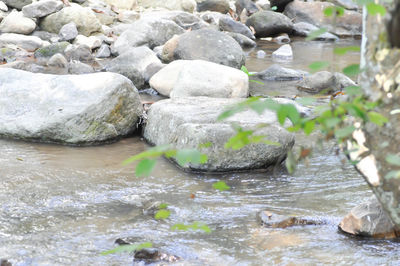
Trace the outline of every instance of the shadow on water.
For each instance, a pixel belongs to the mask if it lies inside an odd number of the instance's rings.
[[[164,159],[160,159],[152,175],[147,178],[137,178],[134,174],[134,165],[123,167],[120,163],[130,156],[140,152],[149,147],[138,137],[131,137],[110,145],[80,148],[0,140],[0,168],[0,258],[7,258],[16,265],[128,265],[132,263],[132,254],[99,255],[102,251],[112,249],[117,238],[130,239],[136,242],[150,242],[170,253],[184,258],[175,265],[263,265],[280,264],[284,265],[347,264],[371,265],[380,264],[398,264],[400,260],[400,245],[398,241],[354,239],[338,232],[337,225],[342,217],[353,207],[371,196],[371,192],[351,165],[342,162],[343,157],[335,155],[333,145],[315,151],[307,164],[301,163],[296,173],[291,175],[281,170],[246,173],[232,173],[221,175],[187,174],[181,171]],[[310,217],[325,221],[324,225],[308,226],[299,226],[283,229],[271,229],[260,227],[256,213],[266,209],[279,213]],[[152,216],[143,213],[144,208],[154,202],[168,203],[171,217],[162,221],[156,221]],[[209,225],[213,233],[172,231],[170,227],[176,223],[188,224],[198,220]],[[249,69],[255,71],[267,68],[269,63],[250,58],[248,62]],[[212,188],[212,184],[222,178],[232,189],[221,193]],[[320,52],[309,60],[318,60],[328,52],[332,52],[331,44],[324,44]],[[295,61],[292,66],[304,69],[308,62]],[[300,136],[297,139],[297,145],[305,145],[310,141]],[[304,44],[293,43],[296,58],[296,46]],[[268,53],[270,48],[261,46]]]

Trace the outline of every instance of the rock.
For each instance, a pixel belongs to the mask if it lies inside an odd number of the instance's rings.
[[[45,41],[53,42],[53,41],[57,42],[60,41],[60,40],[57,34],[51,33],[44,31],[34,31],[31,35],[31,36],[35,36]]]
[[[198,12],[209,11],[213,11],[225,14],[228,13],[230,8],[228,0],[196,0],[197,2],[197,10]]]
[[[45,46],[49,44],[48,42],[44,41],[39,38],[35,36],[28,36],[20,34],[10,33],[2,33],[4,34],[0,34],[0,46],[5,46],[9,44],[12,44],[17,46],[28,51],[32,52],[41,47]]]
[[[32,3],[32,0],[3,0],[3,2],[7,5],[12,8],[17,8],[15,9],[21,10],[23,7]]]
[[[37,49],[34,53],[35,58],[49,58],[56,54],[60,53],[63,54],[66,49],[70,44],[67,42],[61,42],[59,43],[51,44],[41,48]]]
[[[112,5],[119,9],[123,9],[128,10],[134,9],[137,5],[137,1],[135,0],[104,0],[104,2],[110,5]]]
[[[210,29],[202,29],[193,31],[182,34],[177,40],[176,48],[168,52],[168,58],[162,57],[168,61],[181,59],[188,60],[194,60],[199,59],[237,68],[241,68],[241,66],[245,64],[245,56],[239,44],[231,37],[221,32]],[[164,53],[165,46],[162,53]]]
[[[58,34],[59,34],[60,40],[63,41],[70,41],[74,39],[78,36],[79,33],[76,25],[73,21],[62,26]]]
[[[55,67],[65,69],[69,68],[68,67],[68,62],[64,56],[62,54],[58,53],[54,55],[48,60],[47,65],[50,67]]]
[[[287,44],[291,42],[290,38],[289,38],[288,34],[284,33],[280,34],[272,39],[272,41],[273,41],[279,44]]]
[[[106,65],[105,70],[109,72],[113,72],[118,73],[127,77],[131,80],[138,89],[143,89],[145,84],[145,80],[144,78],[146,69],[149,65],[153,64],[158,65],[162,65],[161,61],[158,58],[153,51],[147,47],[143,46],[141,47],[132,48],[112,60]]]
[[[248,96],[248,76],[243,72],[239,70],[210,62],[201,60],[178,60],[169,64],[154,75],[150,80],[150,86],[163,95],[173,98],[179,97],[202,96],[221,98],[239,98]]]
[[[294,24],[293,33],[295,35],[306,37],[313,31],[319,30],[319,28],[309,23],[305,22],[299,22]],[[336,41],[340,39],[335,35],[332,34],[328,32],[325,32],[314,39],[317,40],[321,40]]]
[[[102,44],[99,49],[98,49],[96,54],[96,58],[107,58],[111,56],[111,52],[110,47],[106,44]]]
[[[217,172],[262,169],[282,162],[286,157],[287,152],[291,149],[294,143],[294,136],[279,125],[276,120],[276,112],[267,111],[260,115],[252,111],[241,112],[221,122],[217,122],[217,117],[227,108],[240,103],[244,99],[227,99],[203,97],[187,97],[162,100],[152,104],[148,112],[148,119],[144,131],[144,136],[146,140],[155,145],[164,145],[169,144],[178,149],[189,149],[198,148],[200,144],[211,142],[211,147],[202,147],[199,151],[208,155],[208,161],[204,164],[190,164],[182,167],[186,170]],[[236,133],[230,123],[234,123],[246,130],[255,130],[255,135],[265,135],[267,140],[281,143],[279,145],[268,145],[264,143],[251,144],[239,150],[226,149],[224,145]],[[268,125],[262,128],[257,127],[261,123]]]
[[[74,60],[69,63],[68,73],[70,74],[74,74],[76,75],[93,73],[95,72],[92,66],[89,65],[78,61],[77,61]]]
[[[230,19],[232,18],[228,15],[219,13],[220,12],[207,11],[202,13],[201,12],[200,16],[202,20],[211,25],[214,25],[219,27],[219,20],[222,18],[226,18]]]
[[[32,4],[27,5],[22,8],[22,11],[25,16],[31,18],[36,18],[43,17],[56,12],[62,9],[63,7],[63,3],[59,1],[53,0],[43,0],[41,1],[32,3]]]
[[[336,35],[341,36],[361,36],[362,32],[362,16],[359,12],[345,10],[343,16],[337,17],[335,26],[332,23],[332,18],[324,16],[323,10],[329,7],[334,7],[333,3],[314,1],[316,2],[306,2],[295,0],[286,6],[284,13],[289,18],[294,20],[294,23],[302,22],[306,22],[314,25],[321,28],[326,28],[330,32]]]
[[[2,1],[0,1],[0,11],[2,11],[7,12],[8,10],[8,8],[6,4]]]
[[[294,0],[270,0],[270,6],[272,7],[276,6],[277,7],[276,11],[279,12],[283,12],[287,4],[293,1]]]
[[[298,89],[302,91],[305,91],[309,93],[321,93],[328,94],[338,90],[335,77],[334,74],[328,71],[320,71],[304,78],[304,80],[298,85]]]
[[[101,46],[102,42],[100,39],[94,36],[87,37],[83,35],[79,35],[75,38],[74,43],[76,45],[85,45],[89,47],[92,50]]]
[[[293,52],[291,46],[288,44],[284,44],[278,49],[272,53],[272,58],[274,59],[286,61],[288,60],[292,60],[293,58]]]
[[[282,33],[286,33],[290,34],[293,29],[293,24],[290,19],[280,13],[275,12],[271,11],[260,11],[250,16],[246,23],[246,25],[254,28],[256,33],[255,34],[256,37],[268,37],[276,35]]]
[[[250,16],[255,13],[259,11],[259,9],[255,3],[253,1],[249,0],[236,0],[235,2],[236,12],[239,16],[245,9],[247,17],[248,16]]]
[[[339,225],[339,229],[349,234],[359,236],[363,236],[377,238],[395,238],[400,236],[400,231],[395,228],[395,227],[377,199],[376,200],[375,196],[367,202],[361,204],[353,208],[347,216],[343,218]]]
[[[232,19],[228,17],[221,17],[219,20],[219,26],[220,30],[225,31],[239,33],[251,39],[255,40],[255,37],[249,28],[245,25],[239,22],[237,22]]]
[[[224,32],[228,35],[237,41],[238,44],[243,48],[250,48],[255,47],[257,46],[256,42],[249,38],[239,33],[231,32]]]
[[[172,255],[170,255],[159,250],[154,248],[145,248],[135,252],[134,256],[134,260],[137,261],[144,261],[147,263],[154,263],[162,261],[169,262],[175,262],[179,260],[180,258],[176,256]]]
[[[193,13],[196,9],[196,1],[194,0],[167,0],[169,1],[161,0],[138,0],[139,7],[140,6],[146,8],[163,8],[169,10],[174,10],[185,11],[191,13]]]
[[[147,66],[143,73],[143,75],[145,82],[149,83],[150,79],[163,68],[167,65],[165,64],[161,64],[161,65],[157,63],[151,63],[151,64]],[[155,92],[155,94],[158,94],[158,92],[150,88],[148,88]]]
[[[94,59],[93,54],[92,56],[91,50],[88,46],[84,45],[69,45],[64,51],[65,57],[66,57],[68,61],[75,60],[81,61],[84,62],[92,62]]]
[[[337,89],[341,90],[347,87],[352,86],[357,86],[357,84],[351,79],[347,76],[339,72],[335,72],[334,74],[335,78],[336,86]]]
[[[257,50],[256,56],[257,54],[257,58],[265,58],[266,56],[266,55],[265,51],[261,50],[259,50],[258,52]]]
[[[0,259],[0,266],[12,266],[12,264],[6,259]]]
[[[348,10],[352,10],[357,11],[359,9],[357,4],[351,0],[328,0],[328,2],[330,2],[338,6],[340,6]]]
[[[96,17],[94,13],[90,8],[86,8],[81,6],[77,4],[71,3],[70,6],[65,7],[61,10],[46,17],[41,21],[40,26],[43,30],[55,33],[59,33],[61,29],[64,25],[74,21],[79,33],[88,36],[92,33],[96,32],[101,31],[101,25],[99,21]]]
[[[140,19],[141,14],[135,11],[127,10],[118,14],[118,19],[120,22],[127,23],[132,23]]]
[[[62,75],[36,74],[19,70],[5,68],[0,70],[0,101],[2,107],[0,111],[0,137],[45,142],[52,142],[66,144],[90,144],[106,142],[130,133],[135,129],[135,125],[142,112],[142,107],[137,90],[128,79],[120,75],[112,73],[98,73],[83,75]]]
[[[170,39],[176,34],[179,35],[185,32],[185,30],[172,21],[170,20],[154,18],[147,18],[145,19],[141,19],[132,24],[131,25],[128,30],[124,31],[116,41],[113,46],[113,49],[118,53],[122,53],[130,48],[135,47],[146,45],[152,48],[156,46],[162,45]]]
[[[259,217],[263,226],[271,228],[285,228],[294,226],[305,225],[318,225],[325,224],[321,221],[317,221],[309,219],[299,218],[292,216],[281,215],[267,211],[264,211],[260,212]]]
[[[157,17],[157,18],[170,20],[174,22],[179,26],[184,29],[189,30],[196,30],[202,28],[210,26],[201,19],[195,15],[187,12],[179,11],[157,11],[155,12],[151,12],[142,14],[142,17],[145,19]]]
[[[15,10],[14,10],[2,20],[0,24],[0,32],[5,33],[6,33],[29,34],[33,32],[36,27],[36,23],[31,19],[24,16],[22,12],[19,12]]]
[[[283,67],[279,65],[275,64],[262,71],[255,74],[255,77],[265,81],[284,81],[301,80],[309,73],[299,70],[295,70]]]

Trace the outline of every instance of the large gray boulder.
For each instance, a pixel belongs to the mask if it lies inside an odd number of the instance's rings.
[[[400,236],[400,231],[396,229],[388,216],[383,209],[381,205],[378,201],[375,196],[369,200],[353,208],[347,216],[343,218],[339,225],[340,229],[345,232],[353,235],[370,237],[377,238],[394,238]]]
[[[61,10],[57,12],[47,16],[41,21],[40,26],[43,30],[50,32],[56,33],[58,34],[60,30],[64,25],[74,21],[79,33],[88,36],[92,33],[101,31],[101,25],[95,14],[91,9],[87,7],[83,7],[75,3],[71,3],[70,6],[66,7]]]
[[[243,35],[249,38],[254,40],[255,38],[254,34],[251,31],[247,26],[239,22],[238,22],[227,16],[226,16],[219,18],[219,24],[220,30],[225,31],[238,33]]]
[[[256,37],[269,37],[277,35],[281,33],[286,33],[290,34],[293,30],[293,24],[291,20],[283,14],[271,11],[260,11],[250,16],[246,23],[246,25],[254,28]]]
[[[144,89],[145,83],[146,70],[149,65],[156,65],[161,66],[162,64],[154,52],[147,47],[142,46],[140,47],[132,48],[128,50],[109,62],[105,67],[105,71],[118,73],[125,76],[129,78],[138,89]]]
[[[362,32],[362,16],[359,12],[353,11],[345,10],[343,16],[337,17],[335,24],[332,22],[332,18],[325,16],[323,12],[326,8],[335,6],[334,4],[326,2],[321,2],[317,1],[313,2],[306,2],[295,0],[288,4],[285,9],[284,14],[291,19],[293,19],[294,23],[303,22],[311,23],[317,27],[322,28],[326,28],[330,32],[336,35],[341,36],[361,36]]]
[[[128,134],[135,130],[135,125],[142,112],[142,107],[137,90],[128,79],[120,75],[112,73],[99,73],[84,75],[60,75],[38,74],[3,67],[0,71],[0,137],[45,142],[52,142],[66,144],[81,144],[85,145],[106,142]]]
[[[208,11],[212,11],[219,12],[224,14],[228,13],[230,8],[229,1],[227,0],[196,0],[197,2],[197,11],[199,12]]]
[[[10,44],[15,45],[19,47],[28,51],[34,51],[39,48],[44,46],[49,45],[49,42],[41,40],[41,39],[35,36],[28,36],[20,34],[10,33],[2,33],[4,34],[0,34],[0,46],[6,46]]]
[[[114,51],[121,54],[129,49],[133,47],[146,46],[153,48],[157,46],[162,45],[170,39],[176,34],[181,34],[186,31],[174,22],[170,20],[160,18],[152,17],[148,17],[139,20],[134,23],[126,30],[122,33],[116,41],[113,46]]]
[[[0,32],[5,33],[27,34],[29,34],[33,32],[36,27],[36,23],[31,19],[27,17],[24,16],[22,12],[17,12],[19,11],[14,10],[0,22]]]
[[[255,78],[256,77],[264,81],[283,81],[302,80],[308,73],[304,71],[291,69],[283,67],[277,64],[275,64],[262,71],[255,74]]]
[[[178,60],[169,64],[154,75],[150,80],[151,87],[163,95],[173,98],[178,97],[203,96],[222,98],[239,98],[248,96],[248,76],[243,72],[237,69],[201,60]]]
[[[236,68],[241,68],[241,66],[245,64],[245,56],[241,47],[233,38],[221,32],[211,29],[202,29],[189,32],[183,34],[176,39],[174,44],[166,45],[163,50],[163,60],[168,61],[181,59],[188,60],[203,60],[212,62]],[[169,52],[165,50],[169,48]]]
[[[227,99],[203,97],[188,97],[163,100],[153,104],[148,113],[148,119],[144,131],[144,136],[146,140],[155,145],[164,145],[169,144],[178,149],[197,149],[201,143],[213,143],[208,147],[203,147],[199,150],[208,155],[208,162],[204,164],[189,164],[184,168],[188,170],[215,172],[260,169],[278,164],[284,160],[288,151],[292,148],[294,141],[294,136],[276,123],[276,113],[267,111],[262,116],[252,111],[247,111],[237,114],[219,123],[217,118],[226,108],[243,101],[243,99]],[[235,123],[245,130],[254,130],[256,135],[265,135],[267,140],[281,143],[279,145],[269,145],[264,143],[250,144],[239,150],[225,149],[224,144],[236,134],[231,123]],[[268,126],[261,128],[257,127],[262,123]]]
[[[36,18],[43,17],[56,12],[62,9],[64,4],[60,1],[52,0],[43,0],[41,1],[32,3],[23,7],[22,10],[23,14],[27,17]]]

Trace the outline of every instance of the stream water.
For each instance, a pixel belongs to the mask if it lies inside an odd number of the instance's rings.
[[[253,173],[235,173],[220,175],[189,174],[181,171],[164,159],[160,159],[150,178],[137,178],[134,174],[134,165],[123,167],[120,163],[130,156],[140,152],[148,147],[137,135],[109,145],[90,147],[73,147],[0,140],[0,258],[7,258],[15,265],[132,265],[132,255],[125,253],[103,256],[100,252],[117,247],[114,243],[117,238],[123,238],[135,242],[149,242],[167,252],[182,258],[176,265],[311,265],[324,264],[347,265],[398,265],[400,261],[400,242],[384,240],[367,240],[350,237],[339,232],[336,225],[352,208],[372,195],[363,180],[341,155],[336,155],[336,147],[330,143],[315,151],[307,164],[300,164],[296,173],[291,176],[282,170]],[[295,61],[283,65],[305,70],[310,62],[318,60],[332,60],[332,44],[319,42],[304,42],[300,40],[293,43]],[[283,229],[269,229],[261,227],[256,218],[258,212],[266,209],[279,213],[324,220],[325,224],[316,226],[300,226]],[[259,47],[249,53],[248,67],[250,71],[257,71],[267,68],[272,62],[270,57],[256,59],[253,54],[260,48],[269,54],[276,44],[261,43]],[[157,221],[152,216],[143,214],[143,208],[156,201],[168,203],[172,215],[167,220]],[[207,224],[213,231],[209,234],[198,231],[171,231],[170,226],[176,223],[191,223],[198,220]],[[359,61],[358,54],[351,54],[342,60],[334,60],[334,68]],[[212,189],[212,183],[222,179],[232,188],[228,191],[219,192]],[[296,140],[298,145],[306,145],[311,141],[299,135]],[[339,41],[339,45],[357,44],[358,41]]]

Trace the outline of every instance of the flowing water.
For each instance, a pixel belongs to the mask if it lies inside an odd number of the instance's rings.
[[[116,247],[115,240],[121,238],[139,243],[149,242],[167,252],[183,258],[175,265],[315,265],[319,264],[360,265],[398,265],[400,261],[400,242],[384,240],[369,240],[353,238],[338,232],[337,225],[342,217],[352,208],[372,195],[360,176],[340,155],[336,155],[336,147],[328,143],[325,148],[316,150],[307,163],[300,164],[296,173],[291,175],[280,169],[266,172],[248,173],[235,173],[219,175],[189,174],[181,171],[164,159],[160,159],[154,172],[147,178],[137,178],[134,174],[134,165],[123,167],[120,163],[128,157],[142,151],[148,147],[137,135],[109,145],[90,147],[73,147],[0,140],[0,258],[7,258],[15,265],[132,265],[132,255],[125,253],[103,256],[101,252]],[[332,45],[328,43],[298,41],[293,43],[295,61],[286,66],[307,70],[309,62],[332,58]],[[283,214],[290,214],[322,220],[325,224],[314,226],[300,226],[283,229],[269,229],[261,227],[257,219],[257,213],[264,209]],[[143,214],[143,210],[153,202],[168,203],[172,215],[166,220],[157,221],[150,215]],[[169,228],[176,223],[191,223],[195,221],[205,222],[213,231],[209,234],[198,231],[173,231]],[[262,70],[273,63],[270,58],[257,59],[252,56],[257,49],[249,53],[248,68],[252,71]],[[222,179],[232,188],[228,191],[219,192],[212,189],[212,183]],[[335,60],[335,66],[341,67],[358,61],[358,55],[353,54],[342,61]],[[305,145],[312,141],[298,135],[296,145]],[[268,55],[275,44],[261,44]]]

